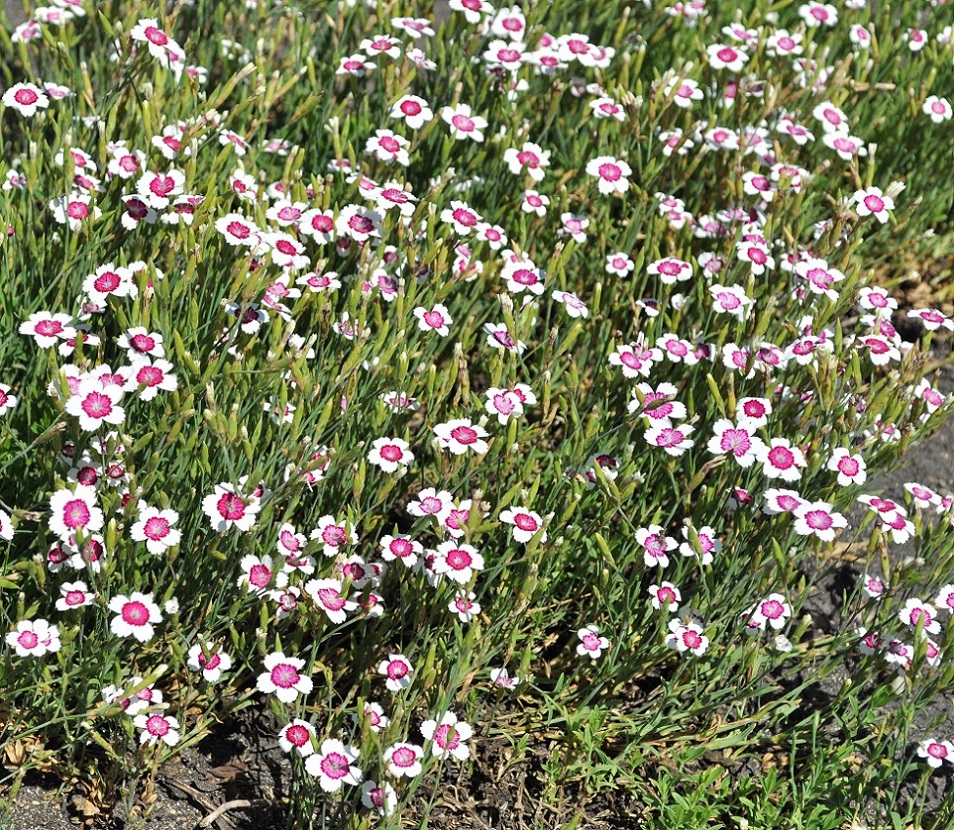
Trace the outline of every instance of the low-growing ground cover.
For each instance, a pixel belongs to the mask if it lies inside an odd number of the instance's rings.
[[[101,3],[61,0],[1,34],[0,174],[0,619],[6,639],[0,669],[0,733],[9,805],[31,770],[72,782],[93,825],[118,803],[131,826],[147,821],[158,775],[244,717],[266,731],[281,774],[269,802],[295,827],[462,826],[495,788],[513,793],[513,811],[495,807],[504,826],[737,827],[950,826],[954,796],[936,790],[954,761],[950,721],[923,721],[954,681],[949,620],[954,610],[954,497],[912,480],[893,499],[872,494],[868,481],[945,422],[953,401],[937,383],[937,344],[954,326],[939,307],[902,308],[883,282],[913,262],[943,262],[951,249],[950,127],[954,64],[949,8],[875,5],[538,2],[496,9],[482,0],[452,0],[443,22],[424,3]]]

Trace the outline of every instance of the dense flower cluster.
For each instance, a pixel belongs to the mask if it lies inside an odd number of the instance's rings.
[[[603,27],[605,43],[529,6],[453,0],[441,36],[430,18],[382,17],[381,3],[331,3],[337,54],[310,53],[294,79],[266,78],[259,68],[268,38],[220,41],[204,66],[188,62],[205,47],[165,15],[116,28],[109,86],[93,92],[20,79],[3,93],[0,118],[16,127],[17,157],[2,158],[2,205],[43,218],[30,230],[11,215],[3,252],[29,260],[25,237],[42,239],[71,272],[25,300],[1,347],[0,440],[36,455],[42,494],[0,509],[0,539],[29,565],[31,582],[4,638],[11,660],[65,665],[94,633],[132,668],[101,690],[105,714],[128,715],[142,745],[160,753],[203,731],[195,700],[226,689],[266,698],[284,720],[276,739],[327,795],[351,788],[367,809],[392,816],[416,777],[474,753],[479,695],[522,686],[538,670],[567,689],[637,654],[658,675],[707,665],[734,648],[781,664],[804,651],[806,590],[786,562],[836,552],[849,535],[849,506],[865,505],[885,563],[898,546],[951,525],[954,499],[909,481],[903,503],[860,492],[872,472],[952,409],[952,401],[921,371],[924,346],[954,330],[942,308],[907,308],[867,278],[866,243],[919,220],[920,196],[899,173],[882,174],[876,119],[866,117],[867,68],[848,86],[842,76],[856,65],[820,46],[827,35],[864,67],[874,36],[863,3],[806,3],[733,20],[700,0],[651,9],[687,50],[670,65],[642,69],[648,45],[629,19]],[[904,674],[939,666],[954,584],[901,595],[881,560],[869,562],[858,589],[858,652]],[[96,25],[79,1],[38,8],[11,40],[36,51],[63,29],[80,40]],[[947,127],[953,112],[939,82],[903,103],[925,131]],[[909,65],[951,45],[949,30],[908,29],[898,39]],[[295,83],[323,61],[328,83],[321,106]],[[928,738],[917,751],[934,768],[954,759],[951,743]],[[482,657],[464,682],[445,662],[456,647]],[[129,77],[137,108],[133,124],[110,97]],[[484,685],[463,700],[433,696],[442,683],[469,690],[476,676]],[[373,699],[358,698],[331,682],[348,671]],[[177,679],[146,682],[162,663]],[[261,97],[270,114],[248,115]]]

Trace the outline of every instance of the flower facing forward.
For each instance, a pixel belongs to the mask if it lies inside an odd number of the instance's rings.
[[[383,754],[383,760],[387,771],[391,776],[412,778],[420,774],[422,770],[421,762],[424,756],[423,748],[415,744],[404,742],[399,742],[388,747]]]
[[[409,466],[414,460],[413,454],[409,449],[409,443],[400,438],[383,437],[375,440],[367,456],[368,462],[378,467],[386,473],[392,473]]]
[[[937,769],[941,766],[943,762],[954,763],[954,744],[945,740],[939,741],[934,738],[927,738],[920,743],[917,750],[918,756],[925,759],[930,767]]]
[[[140,737],[140,744],[152,746],[161,741],[168,746],[175,746],[179,741],[179,724],[176,718],[158,713],[141,713],[134,718],[134,726],[142,730]]]
[[[440,758],[450,756],[462,761],[466,760],[470,755],[470,747],[464,742],[473,736],[473,728],[468,724],[459,720],[453,712],[446,712],[439,721],[427,720],[421,725],[420,730],[425,739],[431,741],[431,752],[435,757]]]
[[[708,648],[709,640],[704,634],[704,629],[696,622],[684,622],[678,619],[674,619],[669,622],[669,633],[665,639],[666,646],[680,653],[688,652],[697,656],[704,654]]]
[[[138,521],[132,526],[130,533],[131,538],[135,541],[145,542],[147,550],[154,555],[162,555],[166,550],[179,544],[181,537],[180,531],[172,527],[179,519],[178,513],[170,509],[162,509],[141,505]]]
[[[483,427],[473,424],[470,419],[454,419],[448,422],[437,424],[434,428],[434,433],[441,449],[448,449],[453,455],[462,455],[470,451],[479,455],[485,454],[488,450],[488,443],[484,439],[488,437],[488,433]]]
[[[307,695],[312,691],[313,683],[309,677],[301,673],[306,661],[302,659],[291,657],[287,657],[281,652],[273,652],[265,658],[264,665],[266,671],[258,676],[256,684],[259,691],[268,694],[274,694],[282,703],[290,703],[300,694]]]
[[[119,595],[112,598],[108,605],[109,609],[117,614],[111,621],[110,626],[111,631],[118,636],[123,638],[131,636],[140,642],[145,643],[152,639],[155,633],[154,625],[163,619],[159,608],[152,598],[152,594],[145,594],[138,592],[132,592],[129,596]]]
[[[311,724],[306,721],[295,718],[280,730],[278,739],[280,748],[287,753],[295,751],[302,757],[306,758],[315,752],[312,740],[315,735],[315,731]]]
[[[577,635],[580,640],[576,650],[579,655],[585,655],[594,660],[598,659],[602,655],[602,651],[609,647],[609,640],[605,637],[599,635],[599,628],[595,625],[591,624],[577,631]]]
[[[244,532],[249,530],[255,523],[260,506],[258,499],[252,498],[243,498],[234,487],[227,483],[215,484],[214,492],[206,496],[202,502],[202,509],[209,518],[213,530],[223,533],[234,527]]]
[[[59,651],[61,646],[59,630],[56,625],[50,625],[44,618],[35,620],[24,620],[18,623],[14,629],[6,635],[6,641],[20,657],[41,657],[48,653]]]
[[[319,751],[308,756],[305,762],[306,771],[312,776],[317,779],[322,790],[326,792],[336,792],[345,784],[355,786],[361,783],[363,776],[362,770],[353,764],[359,756],[359,750],[336,739],[327,739],[322,743]]]
[[[377,669],[378,673],[386,677],[386,686],[390,691],[398,692],[410,685],[414,674],[414,669],[410,661],[401,654],[389,654],[387,659],[380,662]]]

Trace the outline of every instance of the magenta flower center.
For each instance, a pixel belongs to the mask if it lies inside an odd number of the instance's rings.
[[[210,671],[215,669],[221,664],[221,659],[219,655],[215,654],[210,657],[207,657],[204,652],[200,652],[198,656],[198,662],[200,666],[202,666],[204,670]]]
[[[147,731],[152,735],[159,737],[165,736],[170,731],[170,727],[166,720],[161,716],[157,715],[153,715],[148,718],[146,725]]]
[[[149,610],[144,603],[137,601],[129,601],[123,605],[121,612],[121,617],[125,623],[135,626],[140,626],[148,624],[150,615]]]
[[[751,448],[751,441],[750,437],[746,431],[741,429],[729,429],[724,432],[720,442],[720,446],[723,451],[730,451],[737,456],[742,456],[749,452]]]
[[[76,606],[84,604],[85,600],[85,594],[81,591],[72,590],[67,592],[64,598],[65,604],[68,606]]]
[[[607,181],[614,182],[622,178],[622,171],[618,165],[610,163],[604,163],[599,165],[598,172],[601,178]]]
[[[478,438],[476,431],[472,428],[467,426],[458,426],[451,430],[451,438],[458,443],[468,445],[475,443]]]
[[[455,570],[464,570],[469,568],[473,562],[473,558],[466,550],[458,549],[451,549],[446,556],[446,561],[449,567]]]
[[[462,132],[472,132],[475,128],[474,120],[462,114],[457,114],[452,117],[451,122],[453,126]]]
[[[64,506],[63,520],[66,527],[72,530],[83,527],[89,522],[91,515],[89,507],[83,499],[75,499],[67,502]]]
[[[442,748],[448,750],[453,750],[460,746],[461,741],[456,732],[450,724],[441,724],[434,733],[434,741]]]
[[[159,197],[165,197],[172,192],[175,187],[175,182],[173,178],[169,176],[156,176],[150,183],[149,188],[152,193]]]
[[[789,469],[794,465],[795,461],[793,453],[788,449],[784,447],[774,447],[768,454],[768,458],[771,464],[775,467],[782,470]]]
[[[237,495],[229,493],[225,493],[220,496],[216,506],[219,513],[225,520],[236,521],[242,518],[245,513],[245,506],[241,499]]]
[[[24,88],[17,91],[14,95],[14,100],[19,104],[28,106],[36,103],[40,99],[36,92],[28,88]]]
[[[827,512],[819,510],[811,510],[806,513],[805,518],[806,524],[811,528],[815,530],[827,530],[833,525],[833,521],[831,517]]]
[[[392,753],[391,762],[397,767],[404,769],[412,767],[416,762],[416,753],[411,749],[407,747],[400,747]]]
[[[249,581],[252,586],[259,588],[264,588],[271,581],[272,572],[265,564],[257,564],[252,567],[249,572]]]
[[[278,688],[287,689],[294,687],[301,677],[293,665],[286,663],[279,663],[271,670],[270,677],[273,684]]]
[[[164,32],[155,27],[150,26],[145,28],[144,35],[153,45],[164,46],[168,43],[168,37]]]
[[[320,765],[323,774],[328,777],[336,780],[344,777],[348,774],[350,769],[348,759],[344,755],[335,752],[331,752],[323,758]]]
[[[163,539],[169,534],[170,524],[167,519],[160,517],[151,517],[145,523],[143,532],[146,537],[153,541],[159,541]]]
[[[701,646],[702,642],[701,636],[696,632],[692,630],[689,630],[684,632],[682,636],[683,642],[688,649],[693,650]]]
[[[396,660],[390,662],[387,667],[387,673],[389,678],[393,680],[397,679],[398,680],[403,678],[408,674],[409,668],[408,664],[402,661]]]
[[[521,530],[535,532],[539,526],[537,521],[533,517],[528,514],[517,514],[514,518],[515,525]]]
[[[400,461],[403,456],[403,451],[398,445],[385,445],[380,449],[380,454],[383,459],[389,462],[395,463]]]
[[[761,604],[761,612],[767,619],[774,620],[784,615],[784,607],[776,600],[770,600]]]
[[[305,727],[296,724],[289,727],[285,733],[286,740],[294,746],[300,748],[307,744],[310,740],[310,733]]]
[[[323,529],[321,533],[321,537],[325,544],[336,547],[342,544],[346,541],[346,536],[343,528],[339,526],[331,525]]]
[[[346,598],[340,596],[337,590],[333,588],[323,588],[318,591],[318,596],[319,600],[324,607],[333,611],[338,611],[345,607]]]
[[[31,649],[36,648],[39,643],[39,639],[35,633],[31,631],[24,631],[18,636],[17,641],[19,645],[26,649]]]

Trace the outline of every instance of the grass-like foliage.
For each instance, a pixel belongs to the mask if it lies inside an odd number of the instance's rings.
[[[423,827],[444,802],[443,782],[530,764],[547,826],[582,818],[593,799],[622,797],[637,827],[951,826],[951,800],[923,809],[932,772],[954,758],[954,747],[918,717],[954,680],[952,499],[914,482],[893,500],[867,496],[866,479],[895,465],[910,443],[936,430],[953,406],[936,388],[930,340],[953,325],[939,310],[899,308],[878,278],[950,250],[952,37],[949,5],[934,3],[531,2],[495,9],[483,0],[451,0],[447,16],[417,2],[54,2],[17,28],[0,29],[0,508],[0,732],[10,800],[27,769],[52,770],[108,800],[143,792],[160,764],[203,739],[228,713],[261,704],[276,714],[275,753],[290,752],[289,819],[298,827]]]

